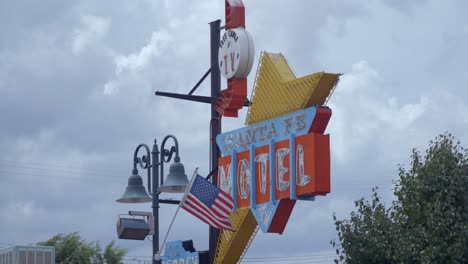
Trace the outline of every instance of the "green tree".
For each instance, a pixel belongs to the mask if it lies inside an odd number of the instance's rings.
[[[106,247],[106,248],[103,254],[99,242],[87,242],[79,236],[81,235],[76,232],[65,235],[66,234],[59,234],[46,241],[38,243],[39,245],[48,246],[54,246],[56,253],[56,264],[105,264],[103,263],[111,264],[121,264],[123,258],[126,253],[126,249],[121,249],[115,246],[115,242],[111,241]]]
[[[373,189],[373,194],[370,200],[360,199],[355,202],[357,210],[352,212],[349,219],[339,220],[333,215],[340,243],[330,242],[336,249],[338,257],[334,262],[357,263],[468,263],[468,153],[455,138],[446,132],[430,142],[424,156],[415,149],[411,156],[411,164],[409,170],[399,165],[399,179],[395,183],[394,193],[396,198],[387,209],[381,201],[376,189]]]
[[[106,247],[104,253],[104,258],[108,264],[117,264],[121,263],[121,261],[126,253],[127,253],[126,250],[122,249],[119,248],[115,246],[115,242],[113,239]]]

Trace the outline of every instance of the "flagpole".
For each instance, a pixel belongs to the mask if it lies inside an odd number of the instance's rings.
[[[167,232],[166,233],[165,237],[162,243],[159,251],[155,257],[158,260],[160,260],[160,255],[164,247],[169,234],[171,229],[179,210],[185,201],[188,194],[193,184],[195,178],[198,173],[198,167],[196,167],[193,175],[184,193],[183,197],[180,202],[172,219]]]

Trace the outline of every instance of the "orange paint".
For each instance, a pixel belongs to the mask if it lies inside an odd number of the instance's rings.
[[[300,174],[299,169],[299,161],[300,159],[297,152],[299,144],[303,146],[304,154],[304,175],[311,177],[311,181],[302,187],[296,177],[296,191],[298,196],[305,196],[324,195],[330,192],[330,158],[329,135],[324,135],[312,133],[295,138],[296,154],[296,175]]]
[[[237,193],[235,194],[237,197],[237,204],[238,208],[249,207],[250,205],[250,163],[251,165],[250,158],[250,151],[245,151],[237,154],[237,163],[236,165],[237,169],[237,173],[236,177],[237,181]],[[242,166],[247,166],[243,170]],[[242,194],[246,194],[243,198]]]
[[[258,147],[255,151],[256,163],[255,161],[256,171],[255,183],[256,189],[256,204],[260,204],[262,203],[269,202],[270,198],[270,160],[268,156],[269,154],[269,145]],[[265,170],[265,173],[262,173],[262,170]],[[263,179],[261,178],[266,177]]]
[[[250,151],[244,151],[236,154],[236,164],[232,165],[232,156],[225,156],[219,159],[219,167],[218,171],[219,183],[220,188],[230,193],[237,202],[237,208],[250,207],[251,188],[250,190],[251,177],[255,177],[256,205],[260,204],[270,202],[270,183],[272,179],[275,181],[275,200],[281,200],[290,198],[291,170],[289,140],[284,140],[274,144],[274,157],[269,156],[269,145],[260,146],[255,149],[255,161],[250,161]],[[313,132],[295,138],[295,146],[293,150],[295,153],[295,162],[291,165],[295,166],[296,190],[297,196],[306,196],[325,195],[330,192],[330,152],[329,135],[317,134]],[[236,188],[232,188],[233,166],[236,166],[235,185]],[[275,169],[272,173],[270,170],[270,163],[272,158],[275,160]],[[250,166],[255,166],[256,176],[250,175]],[[262,175],[262,169],[267,173]],[[263,184],[261,178],[264,177]]]

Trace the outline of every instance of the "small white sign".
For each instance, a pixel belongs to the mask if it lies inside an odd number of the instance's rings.
[[[234,77],[241,79],[247,77],[251,70],[253,65],[254,55],[254,47],[251,35],[243,28],[239,27],[234,29],[227,30],[220,41],[219,54],[219,66],[221,74],[228,79]]]

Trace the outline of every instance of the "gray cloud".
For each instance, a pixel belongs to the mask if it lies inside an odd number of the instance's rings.
[[[400,0],[382,0],[381,2],[389,7],[394,8],[394,9],[399,11],[400,12],[409,13],[415,9],[416,9],[427,3],[429,1],[425,0],[408,1]]]
[[[122,193],[131,168],[134,148],[139,142],[150,144],[155,137],[160,141],[171,132],[179,138],[181,157],[189,176],[197,165],[203,174],[208,174],[209,106],[154,96],[154,90],[187,93],[209,66],[209,21],[225,16],[222,1],[191,2],[179,1],[134,1],[116,4],[104,1],[57,2],[53,1],[34,3],[16,1],[0,3],[0,123],[0,174],[1,178],[0,209],[4,213],[0,219],[1,243],[26,244],[44,240],[58,233],[80,231],[86,239],[107,242],[115,238],[115,215],[131,210],[150,210],[149,205],[122,205],[114,202]],[[369,194],[372,187],[379,184],[385,201],[391,201],[391,180],[396,178],[396,164],[408,162],[411,148],[423,149],[433,136],[448,130],[467,143],[468,107],[464,99],[468,92],[462,86],[467,80],[466,70],[467,20],[462,12],[464,2],[443,3],[419,1],[409,5],[399,2],[385,3],[343,2],[277,1],[245,1],[248,29],[254,37],[257,61],[261,50],[283,53],[299,76],[322,70],[346,73],[329,104],[334,113],[327,131],[331,135],[332,157],[332,193],[313,202],[297,204],[284,235],[259,234],[247,256],[296,255],[331,251],[328,241],[336,237],[331,217],[332,211],[343,217],[353,208],[353,200]],[[207,226],[185,212],[181,212],[169,239],[194,239],[198,249],[207,248]],[[119,245],[129,247],[131,255],[150,255],[150,242],[118,241]],[[243,125],[245,108],[238,119],[223,118],[223,130],[228,131]],[[175,208],[164,206],[161,210],[161,231],[166,230]],[[210,84],[204,83],[196,93],[207,96]],[[254,77],[252,73],[249,78],[249,92]]]

